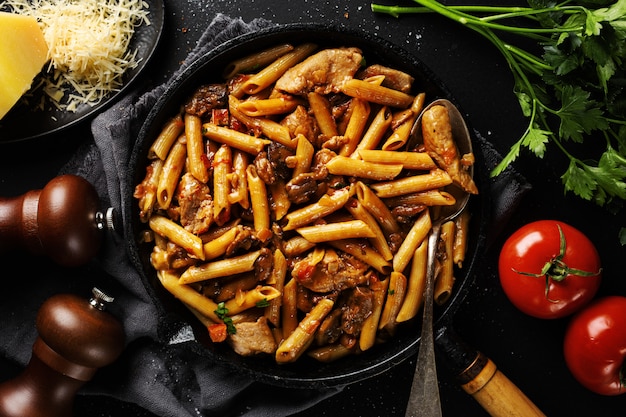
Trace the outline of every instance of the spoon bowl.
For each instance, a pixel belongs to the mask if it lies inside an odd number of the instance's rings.
[[[417,363],[406,413],[407,417],[419,416],[438,417],[442,416],[437,377],[434,347],[433,322],[433,312],[435,269],[437,246],[442,224],[455,219],[464,210],[471,194],[455,183],[445,188],[455,199],[455,203],[451,205],[438,207],[431,211],[432,229],[428,239],[428,250],[426,284],[424,296],[423,317]],[[457,108],[448,100],[440,99],[432,102],[423,110],[414,125],[411,134],[418,143],[423,141],[422,132],[422,115],[433,106],[440,105],[446,107],[450,121],[452,136],[458,150],[459,157],[472,152],[472,146],[470,134],[463,118]],[[468,173],[473,179],[473,165],[468,168]]]

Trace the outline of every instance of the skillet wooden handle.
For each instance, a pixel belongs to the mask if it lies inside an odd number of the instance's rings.
[[[458,376],[463,390],[469,394],[493,417],[546,417],[530,399],[496,367],[495,363],[480,352],[473,363]]]

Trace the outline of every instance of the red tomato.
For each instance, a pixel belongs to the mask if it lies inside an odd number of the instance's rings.
[[[604,395],[617,395],[626,393],[624,369],[624,361],[626,357],[626,297],[618,296],[609,296],[597,300],[575,315],[572,319],[566,331],[564,342],[564,354],[566,363],[572,374],[583,386],[596,393]]]
[[[510,236],[503,245],[499,258],[499,276],[503,290],[512,303],[523,312],[534,317],[548,319],[565,317],[580,309],[595,296],[601,281],[601,265],[598,253],[594,245],[582,232],[563,222],[551,220],[541,220],[524,225]]]

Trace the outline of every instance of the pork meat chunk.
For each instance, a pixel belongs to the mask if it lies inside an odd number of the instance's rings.
[[[336,48],[321,50],[288,70],[275,84],[275,89],[296,95],[303,95],[313,91],[323,95],[340,92],[344,83],[353,77],[360,67],[363,57],[360,49],[352,47]]]

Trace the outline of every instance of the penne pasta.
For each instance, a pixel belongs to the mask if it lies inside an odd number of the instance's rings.
[[[403,272],[409,263],[416,249],[427,236],[430,231],[432,225],[430,215],[428,209],[427,211],[422,212],[412,226],[393,259],[393,270],[397,272]]]
[[[343,135],[345,139],[345,143],[339,151],[339,155],[346,156],[350,156],[356,149],[366,127],[371,109],[369,104],[367,101],[356,98],[352,99],[352,109],[349,121],[345,131]]]
[[[247,254],[206,263],[196,266],[190,267],[181,274],[180,280],[181,284],[188,284],[216,278],[224,277],[252,271],[256,260],[261,254],[261,249]]]
[[[372,245],[387,262],[393,258],[393,254],[390,249],[385,236],[382,230],[379,226],[376,220],[366,209],[359,200],[352,199],[346,206],[347,210],[357,219],[365,223],[374,235],[368,239]],[[343,238],[348,238],[347,236]]]
[[[370,289],[373,293],[373,306],[371,315],[364,321],[360,336],[359,337],[359,346],[360,350],[365,351],[373,347],[376,341],[379,323],[389,286],[390,278],[381,281],[376,278],[371,279]]]
[[[279,363],[287,363],[292,362],[298,359],[313,340],[313,336],[323,319],[330,311],[334,305],[333,301],[327,298],[322,298],[315,306],[300,322],[297,327],[279,346],[276,351],[276,361]]]
[[[364,243],[351,239],[347,239],[345,240],[341,240],[329,241],[328,244],[333,247],[347,253],[368,264],[380,272],[385,275],[391,273],[392,269],[392,265],[381,255],[371,247],[363,244]]]
[[[222,225],[230,219],[231,205],[229,200],[230,192],[230,184],[228,179],[232,168],[232,153],[230,147],[222,144],[215,154],[213,164],[214,169],[213,180],[213,216],[217,224]]]
[[[372,184],[371,187],[379,198],[395,197],[401,195],[440,188],[452,183],[450,176],[444,171],[440,169],[435,169],[426,174],[411,176],[390,181]]]
[[[381,227],[384,233],[388,236],[395,233],[399,233],[401,229],[394,217],[391,213],[389,209],[381,199],[367,186],[361,182],[356,182],[356,192],[357,198],[367,211],[374,216]]]
[[[406,294],[404,300],[396,318],[396,322],[404,322],[410,320],[416,316],[423,302],[423,297],[426,283],[427,263],[428,240],[426,238],[414,252],[412,259],[411,267],[408,279]]]
[[[238,110],[244,114],[251,117],[269,116],[283,114],[293,111],[297,107],[298,102],[292,99],[288,99],[283,97],[278,98],[274,98],[254,100],[250,100],[242,102],[238,105]]]
[[[440,239],[443,243],[444,252],[440,262],[441,268],[435,282],[434,293],[435,302],[439,305],[443,304],[447,301],[451,294],[453,285],[455,281],[453,267],[453,255],[454,233],[455,225],[454,221],[448,221],[441,226]]]
[[[318,243],[341,239],[364,238],[373,238],[376,236],[373,230],[366,223],[361,220],[352,220],[341,222],[323,224],[299,228],[295,230],[309,242]]]
[[[385,164],[400,164],[404,169],[415,170],[431,170],[437,167],[436,165],[430,156],[425,152],[407,152],[395,151],[375,150],[361,149],[357,151],[357,156],[364,161],[369,162]]]
[[[344,83],[342,87],[342,92],[347,95],[352,97],[361,99],[365,101],[391,107],[402,108],[406,108],[412,104],[414,97],[410,95],[384,86],[353,78]]]
[[[330,104],[326,98],[320,94],[315,92],[309,92],[307,98],[308,96],[309,105],[313,114],[322,133],[327,139],[338,135],[337,125],[333,116]]]
[[[277,297],[270,301],[269,305],[266,309],[264,315],[275,327],[280,327],[282,299],[283,290],[285,283],[288,267],[287,260],[282,252],[278,249],[274,252],[273,259],[273,265],[272,274],[268,284],[273,286],[282,296]]]
[[[280,44],[244,57],[239,59],[234,60],[225,67],[222,75],[224,79],[229,79],[238,74],[256,70],[274,61],[284,54],[293,50],[295,48],[290,44]]]
[[[383,163],[369,162],[339,155],[329,161],[326,166],[330,173],[334,175],[339,175],[354,176],[365,179],[370,179],[380,181],[391,180],[399,175],[403,168],[402,164],[387,164]]]
[[[229,98],[229,109],[231,116],[238,120],[254,131],[259,131],[268,138],[286,146],[289,148],[295,148],[296,144],[292,139],[288,128],[268,118],[258,117],[252,117],[245,114],[239,110],[239,106],[242,102],[232,95]],[[255,143],[253,150],[257,149],[258,143]],[[259,154],[257,152],[247,152],[253,155]],[[265,144],[270,142],[261,142]]]
[[[321,197],[317,202],[297,210],[295,210],[286,215],[287,223],[283,228],[284,231],[292,230],[311,223],[321,218],[338,210],[343,207],[350,197],[352,192],[352,188],[347,187],[333,193],[332,195],[326,194]]]
[[[202,241],[199,237],[189,232],[180,225],[165,217],[160,215],[152,215],[148,223],[150,228],[155,233],[165,238],[179,246],[185,250],[191,255],[201,260],[204,260],[204,253]]]
[[[281,296],[281,294],[278,290],[271,286],[262,286],[260,285],[253,289],[248,291],[241,291],[233,298],[227,301],[224,305],[228,312],[228,316],[239,314],[244,311],[256,307],[261,302],[265,303]]]
[[[151,146],[148,151],[148,159],[157,159],[165,160],[171,147],[183,132],[185,127],[185,124],[180,113],[170,119],[166,124]]]
[[[467,248],[469,230],[470,214],[468,210],[464,210],[455,220],[455,236],[453,248],[453,262],[461,269],[464,261]]]
[[[400,310],[405,297],[407,281],[403,273],[393,271],[389,278],[389,285],[383,310],[378,326],[379,330],[384,330],[389,334],[393,334],[397,325],[396,318]]]
[[[180,177],[185,165],[187,150],[184,136],[182,136],[174,144],[167,157],[162,168],[158,183],[156,196],[159,208],[164,209],[169,208]]]
[[[187,170],[199,181],[205,184],[208,180],[208,172],[207,167],[204,162],[206,158],[204,148],[205,148],[204,141],[202,134],[202,122],[200,117],[186,113],[184,117],[185,130],[185,134],[187,141]]]
[[[253,218],[253,222],[257,237],[262,241],[264,241],[271,236],[270,225],[270,214],[268,204],[267,192],[265,184],[258,176],[254,164],[247,167],[247,179],[249,186],[250,196]]]
[[[257,138],[253,136],[230,129],[226,127],[218,126],[212,123],[204,123],[202,129],[203,135],[222,144],[228,145],[232,147],[248,153],[252,155],[256,155],[261,152],[266,145],[270,143],[269,140]]]
[[[163,287],[175,297],[191,307],[198,311],[203,315],[215,322],[223,322],[215,313],[215,312],[218,307],[217,303],[199,293],[187,285],[180,284],[178,277],[168,270],[157,270],[157,276]]]
[[[383,106],[377,113],[364,134],[362,139],[358,144],[354,153],[352,153],[351,157],[359,157],[362,150],[373,150],[378,146],[391,124],[392,118],[388,106]]]

